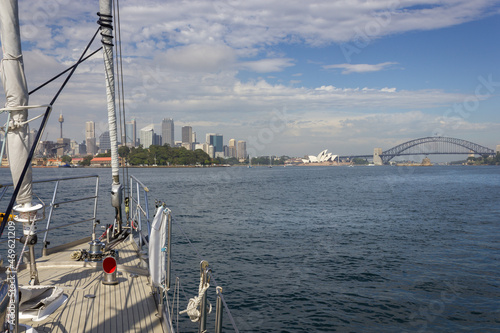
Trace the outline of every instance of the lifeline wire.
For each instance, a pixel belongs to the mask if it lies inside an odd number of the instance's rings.
[[[235,332],[239,333],[239,331],[229,309],[222,293],[221,292],[220,296],[230,320],[232,324],[235,331]],[[175,226],[179,229],[186,239],[196,254],[197,254],[200,261],[202,260],[202,258],[200,254],[196,248],[192,243],[183,230],[180,226],[180,225],[175,224]],[[211,271],[210,270],[209,274],[211,278],[214,282],[216,287],[218,284]],[[172,217],[172,222],[174,222],[174,220]]]

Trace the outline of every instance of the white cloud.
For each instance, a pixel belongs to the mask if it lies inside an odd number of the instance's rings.
[[[295,66],[292,59],[281,59],[277,58],[275,59],[265,59],[254,61],[249,61],[240,63],[239,66],[242,69],[253,71],[259,73],[278,72],[282,71],[287,67]]]
[[[383,62],[385,63],[373,64],[350,64],[346,63],[342,64],[326,65],[322,67],[325,69],[342,69],[342,74],[360,73],[371,72],[375,72],[384,70],[398,63],[394,62]]]
[[[216,72],[224,68],[230,68],[234,65],[236,58],[233,49],[225,45],[192,44],[190,45],[178,47],[167,50],[164,61],[168,67],[177,71],[185,71],[189,72],[193,71],[202,72]]]
[[[355,132],[362,133],[365,141],[374,138],[373,130],[384,139],[403,130],[415,135],[430,132],[437,128],[452,132],[457,125],[448,119],[437,120],[436,109],[463,102],[468,95],[436,89],[400,90],[389,82],[378,85],[383,89],[363,86],[344,87],[330,85],[328,81],[315,82],[303,67],[294,76],[300,76],[300,81],[274,74],[283,84],[271,84],[275,79],[244,79],[239,71],[244,70],[259,73],[276,73],[285,71],[297,63],[292,54],[281,54],[275,45],[301,46],[322,46],[334,43],[359,43],[403,32],[444,28],[479,19],[499,12],[493,1],[481,0],[472,1],[458,0],[439,2],[432,0],[393,1],[329,0],[301,1],[256,0],[247,2],[235,0],[213,1],[150,0],[146,3],[129,0],[121,0],[121,14],[127,116],[136,116],[145,125],[167,116],[172,117],[179,123],[193,123],[202,130],[219,126],[217,130],[229,135],[250,135],[261,128],[262,122],[273,108],[286,106],[291,116],[290,127],[276,139],[276,144],[288,145],[299,144],[299,137],[309,136],[318,142],[334,139],[356,141]],[[20,2],[20,13],[24,43],[26,69],[30,87],[57,73],[64,67],[74,62],[96,29],[97,2],[88,0],[76,1],[58,0],[51,2]],[[73,79],[55,106],[55,112],[62,110],[65,115],[65,126],[75,128],[74,133],[82,133],[81,124],[88,120],[105,121],[104,79],[101,58],[97,57],[79,67]],[[343,74],[372,72],[390,69],[396,62],[385,62],[376,64],[328,64],[325,69],[341,69]],[[488,132],[496,124],[473,123],[472,118],[461,120],[462,129],[484,128]],[[32,101],[42,104],[56,88],[52,86],[32,97]],[[57,120],[53,120],[48,132],[57,133]]]

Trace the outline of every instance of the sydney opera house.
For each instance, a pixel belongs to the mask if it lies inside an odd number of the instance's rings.
[[[317,163],[334,162],[338,155],[332,155],[332,153],[327,153],[327,149],[326,149],[316,156],[312,155],[309,155],[307,159],[302,159],[302,162],[306,164],[309,163]]]

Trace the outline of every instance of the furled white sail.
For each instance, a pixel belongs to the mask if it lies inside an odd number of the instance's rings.
[[[113,181],[115,183],[119,183],[119,168],[118,159],[117,136],[117,125],[115,107],[115,85],[113,59],[113,49],[112,28],[106,24],[101,24],[101,32],[103,43],[103,55],[105,68],[106,78],[107,105],[108,109],[108,119],[111,148],[111,162]],[[110,0],[100,0],[100,7],[101,21],[106,20],[106,17],[111,17],[112,13],[112,4]],[[109,20],[109,25],[111,25],[111,20]]]
[[[5,108],[24,106],[28,105],[29,96],[24,71],[19,27],[18,10],[17,0],[2,0],[0,3],[1,40],[3,53],[3,58],[1,62],[0,70],[6,98]],[[14,184],[17,184],[29,154],[30,147],[29,142],[29,127],[27,124],[21,125],[19,124],[27,120],[28,113],[27,109],[22,111],[11,111],[11,118],[7,138],[7,151],[10,168]],[[17,204],[30,203],[32,199],[32,174],[30,166],[22,183],[17,199]]]

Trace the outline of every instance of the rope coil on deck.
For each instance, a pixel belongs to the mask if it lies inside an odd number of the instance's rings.
[[[179,313],[182,314],[187,313],[190,318],[191,322],[196,322],[200,320],[201,314],[200,310],[198,309],[202,300],[203,296],[210,286],[208,282],[203,285],[203,277],[200,277],[200,282],[198,295],[193,298],[190,298],[187,308]],[[208,313],[211,313],[212,309],[212,306],[209,302],[209,309]]]

